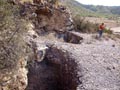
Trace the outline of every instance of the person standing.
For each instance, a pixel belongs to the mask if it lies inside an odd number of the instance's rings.
[[[99,27],[99,32],[98,30],[99,36],[99,38],[101,38],[104,30],[105,28],[105,26],[103,22]]]

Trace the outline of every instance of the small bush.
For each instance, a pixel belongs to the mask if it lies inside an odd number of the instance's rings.
[[[105,28],[104,32],[110,34],[114,33],[112,31],[112,30]]]

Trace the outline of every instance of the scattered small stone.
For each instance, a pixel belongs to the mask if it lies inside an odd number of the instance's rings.
[[[115,67],[112,68],[115,69]]]
[[[111,68],[107,67],[107,70],[111,70]]]
[[[115,47],[114,43],[112,46],[113,47]]]

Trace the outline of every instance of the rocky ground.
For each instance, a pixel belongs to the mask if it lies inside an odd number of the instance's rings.
[[[88,34],[78,34],[83,37],[83,40],[81,44],[76,44],[66,43],[61,40],[59,41],[56,39],[55,39],[51,41],[49,37],[48,38],[42,37],[41,37],[38,39],[40,40],[36,39],[38,42],[39,40],[39,44],[52,44],[55,46],[56,46],[61,49],[67,50],[75,60],[79,62],[79,67],[80,71],[78,73],[80,77],[80,81],[82,81],[82,84],[79,85],[78,90],[120,90],[120,41],[119,39],[113,40],[109,38],[105,35],[100,39],[95,39],[96,35]]]
[[[73,46],[69,46],[69,45],[65,48],[64,44],[62,47],[70,51],[75,59],[79,61],[79,65],[82,70],[82,75],[80,79],[82,80],[83,84],[83,90],[120,90],[120,42],[118,45],[116,41],[111,40],[105,41],[107,40],[103,40],[101,41],[97,41],[90,43],[84,43],[80,45]]]
[[[114,33],[119,34],[120,32],[120,27],[113,27],[115,28],[111,28],[111,29]]]

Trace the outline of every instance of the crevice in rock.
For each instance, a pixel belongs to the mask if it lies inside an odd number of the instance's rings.
[[[74,59],[72,59],[68,53],[59,49],[55,48],[57,47],[51,47],[53,48],[49,48],[46,53],[45,58],[42,60],[44,61],[31,63],[28,66],[28,85],[26,89],[27,90],[77,90],[77,85],[78,87],[79,81],[78,83],[79,79],[77,73],[78,71],[77,64]]]

